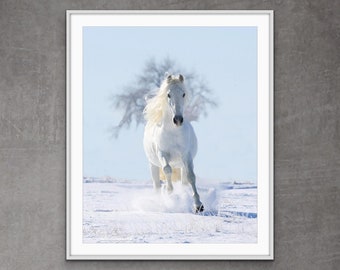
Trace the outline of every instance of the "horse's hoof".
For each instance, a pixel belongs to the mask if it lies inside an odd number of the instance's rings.
[[[166,188],[167,193],[170,194],[172,193],[174,188],[173,187],[172,185],[167,185]]]
[[[159,194],[161,191],[161,187],[156,187],[153,189],[154,193]]]
[[[203,204],[199,206],[196,206],[196,213],[203,212],[204,211],[204,207]]]

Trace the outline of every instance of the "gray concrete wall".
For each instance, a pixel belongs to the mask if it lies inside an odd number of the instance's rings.
[[[194,269],[340,269],[340,222],[339,218],[340,148],[340,42],[339,1],[272,1],[248,0],[226,1],[221,0],[199,1],[127,1],[89,0],[85,1],[1,0],[0,5],[0,251],[0,269]],[[275,9],[275,262],[231,261],[167,261],[163,262],[143,261],[105,261],[101,262],[65,261],[65,9]]]

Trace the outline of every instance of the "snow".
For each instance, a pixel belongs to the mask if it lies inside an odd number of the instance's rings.
[[[224,183],[212,185],[198,185],[198,191],[205,208],[204,212],[196,214],[193,210],[192,192],[190,187],[175,182],[173,194],[168,194],[164,188],[159,193],[153,190],[151,183],[144,183],[129,181],[102,181],[85,181],[83,185],[83,243],[157,243],[161,244],[176,243],[257,243],[257,186],[250,184]]]

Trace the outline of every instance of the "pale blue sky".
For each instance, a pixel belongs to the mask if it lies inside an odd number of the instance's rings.
[[[257,181],[257,29],[253,27],[84,27],[83,31],[84,77],[83,81],[84,131],[84,176],[109,176],[126,179],[147,180],[151,178],[143,148],[143,126],[122,131],[117,139],[112,138],[108,130],[113,126],[118,124],[122,113],[111,107],[110,95],[120,93],[125,86],[131,83],[144,67],[146,61],[152,58],[158,61],[168,57],[187,70],[192,70],[203,77],[219,104],[217,108],[210,109],[207,117],[192,123],[198,138],[198,153],[194,161],[196,176],[214,181]]]

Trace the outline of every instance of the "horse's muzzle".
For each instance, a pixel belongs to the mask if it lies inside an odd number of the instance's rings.
[[[180,115],[176,115],[173,119],[174,124],[177,126],[181,126],[183,122],[183,117]]]

